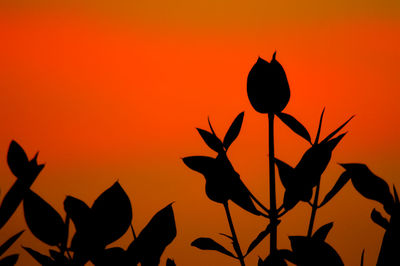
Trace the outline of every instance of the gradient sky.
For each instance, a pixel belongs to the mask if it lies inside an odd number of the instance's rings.
[[[291,89],[291,99],[285,111],[301,120],[314,138],[320,112],[326,106],[323,137],[353,114],[357,117],[346,127],[349,132],[335,152],[331,164],[323,177],[321,191],[324,196],[342,172],[336,162],[362,162],[390,183],[399,186],[400,132],[399,120],[400,2],[396,1],[190,1],[56,1],[4,1],[0,3],[0,95],[0,188],[3,193],[15,181],[6,164],[6,153],[11,139],[17,140],[31,157],[39,150],[39,161],[47,165],[32,188],[63,214],[62,203],[66,195],[73,195],[91,204],[100,193],[118,180],[131,198],[134,216],[133,225],[139,232],[154,213],[173,201],[178,231],[177,239],[166,249],[162,262],[172,256],[178,265],[237,265],[237,262],[217,253],[198,250],[190,246],[191,241],[200,236],[212,237],[228,246],[227,242],[217,234],[229,230],[222,206],[208,200],[204,191],[204,178],[186,168],[180,158],[191,155],[212,155],[194,128],[206,128],[209,115],[218,135],[223,136],[229,125],[239,112],[246,111],[242,132],[230,150],[230,159],[246,184],[263,202],[267,202],[267,119],[252,109],[246,95],[247,74],[259,55],[269,61],[274,51],[286,71]],[[346,265],[358,265],[362,250],[366,250],[365,265],[375,265],[384,231],[369,219],[372,208],[383,209],[379,205],[363,198],[348,184],[332,201],[317,213],[316,227],[335,220],[334,226],[327,240],[341,255]],[[307,147],[306,143],[278,122],[276,137],[276,156],[294,166]],[[301,204],[284,217],[279,229],[279,247],[289,248],[288,236],[306,234],[310,210],[309,205]],[[266,225],[263,219],[251,216],[232,206],[234,221],[240,241],[245,248]],[[19,246],[23,244],[45,251],[46,246],[41,244],[27,230],[14,249],[21,253],[20,265],[29,265],[34,262]],[[20,208],[0,234],[0,242],[26,226]],[[258,255],[265,258],[268,242],[264,241],[246,261],[254,266]],[[119,243],[124,246],[132,237],[128,234]],[[280,203],[283,190],[278,190]]]

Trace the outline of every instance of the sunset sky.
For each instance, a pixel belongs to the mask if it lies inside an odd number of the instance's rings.
[[[322,178],[321,194],[325,195],[343,170],[337,163],[361,162],[367,164],[374,173],[400,188],[400,127],[399,123],[400,107],[400,1],[254,1],[221,1],[217,0],[187,1],[41,1],[23,1],[1,0],[0,5],[0,177],[1,199],[15,180],[5,161],[10,140],[14,139],[32,156],[39,150],[39,162],[47,165],[31,188],[64,215],[62,202],[68,194],[91,204],[99,194],[118,180],[130,197],[133,207],[133,226],[139,232],[155,213],[173,201],[178,232],[175,241],[166,249],[161,264],[169,257],[173,257],[178,265],[238,265],[237,261],[212,251],[201,251],[189,245],[197,237],[211,237],[228,247],[230,243],[218,233],[228,233],[229,229],[223,207],[206,198],[203,177],[185,167],[180,158],[192,155],[215,155],[203,142],[195,128],[208,128],[207,117],[211,120],[218,135],[222,138],[232,121],[240,112],[245,111],[242,131],[228,153],[235,168],[251,191],[264,203],[268,204],[267,118],[252,109],[246,94],[247,74],[259,56],[269,61],[275,51],[286,72],[291,90],[291,99],[285,110],[303,123],[314,139],[321,110],[326,107],[322,138],[352,115],[357,115],[345,129],[349,132],[335,151],[331,163]],[[373,207],[383,211],[382,205],[362,198],[349,183],[332,201],[317,213],[316,228],[334,220],[334,226],[326,241],[338,251],[346,265],[359,265],[362,250],[366,249],[365,265],[375,265],[384,231],[369,219]],[[309,145],[278,121],[276,131],[276,157],[294,166]],[[310,211],[308,204],[300,204],[284,217],[279,228],[278,247],[289,248],[288,235],[306,235]],[[232,204],[233,219],[244,250],[266,224],[262,218],[251,216]],[[35,265],[33,260],[20,246],[31,246],[45,253],[47,247],[26,230],[13,249],[21,254],[19,265]],[[21,206],[0,233],[0,243],[26,227]],[[245,261],[254,266],[259,256],[265,258],[269,242],[265,240]],[[118,244],[126,247],[132,236],[128,233]],[[278,204],[282,201],[283,190],[278,180]]]

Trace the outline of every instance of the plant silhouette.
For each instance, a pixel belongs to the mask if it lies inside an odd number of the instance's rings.
[[[312,141],[308,130],[293,116],[283,112],[290,99],[290,89],[286,74],[281,64],[277,61],[275,52],[270,63],[260,57],[249,72],[247,80],[247,94],[253,109],[262,114],[267,114],[268,121],[269,165],[269,208],[265,207],[246,187],[233,167],[226,154],[229,146],[239,134],[243,119],[243,112],[238,116],[232,124],[223,141],[217,137],[210,123],[210,132],[198,128],[201,136],[208,146],[218,154],[216,158],[201,156],[184,157],[183,161],[189,168],[204,175],[206,182],[206,194],[212,200],[224,205],[231,230],[233,236],[226,236],[232,240],[235,253],[230,251],[210,238],[201,237],[192,242],[193,246],[205,250],[214,250],[231,257],[238,259],[241,265],[245,264],[244,258],[269,235],[270,240],[269,251],[265,259],[259,258],[258,265],[285,265],[289,262],[298,265],[344,265],[342,259],[332,246],[326,242],[326,237],[333,227],[333,222],[329,222],[314,231],[313,229],[318,209],[324,206],[342,189],[350,178],[355,187],[363,196],[380,202],[390,217],[390,221],[386,220],[379,212],[374,209],[371,216],[374,222],[386,230],[378,260],[378,265],[391,265],[400,249],[396,239],[400,239],[399,227],[400,205],[395,188],[393,197],[386,182],[372,174],[366,167],[360,164],[343,164],[346,170],[323,199],[319,203],[321,178],[331,160],[333,152],[347,132],[338,134],[350,121],[354,115],[320,141],[321,129],[325,108],[322,112],[314,141]],[[293,132],[310,143],[311,147],[306,150],[295,168],[275,157],[274,132],[274,122],[276,116]],[[266,227],[252,242],[244,255],[237,240],[228,205],[229,200],[251,213],[266,218],[269,222]],[[300,202],[308,203],[311,207],[311,213],[306,235],[302,236],[289,236],[291,249],[279,249],[277,241],[278,227],[283,216],[295,207]],[[276,183],[275,166],[277,167],[281,184],[285,190],[283,204],[277,205],[276,197]],[[364,251],[361,264],[363,265]],[[255,209],[257,205],[261,210]]]
[[[0,210],[2,224],[4,225],[22,201],[26,224],[33,235],[38,239],[51,247],[47,256],[29,247],[22,246],[39,264],[47,266],[70,265],[78,266],[83,265],[90,261],[95,265],[139,265],[148,266],[159,265],[161,256],[165,249],[174,239],[177,233],[172,203],[157,212],[137,237],[131,224],[132,220],[132,210],[129,198],[119,183],[115,183],[101,194],[90,207],[81,200],[71,196],[67,196],[64,202],[65,218],[60,215],[54,208],[41,197],[29,188],[45,165],[37,165],[37,155],[29,162],[23,149],[16,142],[11,141],[7,159],[10,169],[17,178],[16,182],[4,197]],[[107,246],[122,237],[130,228],[134,237],[129,246],[125,249],[118,247],[107,248]],[[0,246],[0,256],[18,239],[23,232],[19,232]],[[0,261],[0,265],[14,265],[18,258],[16,254],[4,258]],[[75,231],[69,244],[70,225],[72,220]],[[172,259],[168,259],[165,265],[176,265]]]
[[[283,66],[277,61],[275,52],[270,63],[260,57],[249,72],[247,80],[247,93],[251,106],[259,113],[268,115],[268,158],[269,172],[268,181],[269,206],[263,204],[247,187],[229,159],[228,150],[240,134],[244,119],[244,112],[238,113],[223,138],[219,138],[208,118],[209,130],[196,128],[204,142],[216,155],[212,157],[200,155],[184,157],[183,162],[188,168],[203,175],[205,179],[205,191],[208,198],[223,206],[231,234],[222,234],[233,244],[228,249],[209,237],[199,237],[190,244],[200,250],[215,251],[232,258],[244,266],[246,258],[269,236],[269,252],[259,255],[258,266],[278,266],[292,264],[303,266],[340,266],[344,264],[339,254],[326,240],[334,225],[332,221],[314,230],[317,211],[331,201],[350,180],[357,191],[364,197],[381,204],[386,215],[375,209],[371,213],[371,220],[385,230],[377,262],[378,266],[395,265],[400,251],[400,201],[395,187],[391,190],[387,182],[373,173],[364,163],[341,163],[344,170],[328,193],[319,201],[322,176],[330,163],[335,149],[347,133],[339,133],[355,117],[352,116],[320,141],[324,109],[321,114],[314,142],[306,127],[293,116],[283,112],[290,99],[290,88]],[[156,213],[137,236],[132,225],[132,206],[128,195],[117,181],[99,195],[91,206],[78,198],[68,195],[63,202],[65,214],[60,214],[44,199],[30,188],[45,166],[37,162],[38,153],[30,160],[21,146],[17,142],[11,141],[7,155],[7,163],[16,180],[4,197],[0,206],[0,230],[8,222],[22,202],[26,224],[29,230],[36,238],[50,247],[45,254],[25,245],[21,246],[38,264],[46,266],[82,266],[89,263],[99,266],[126,266],[130,265],[153,266],[161,264],[161,257],[167,247],[177,236],[173,203],[169,204]],[[283,159],[275,157],[274,129],[275,117],[279,118],[288,128],[310,144],[295,167],[290,166]],[[284,216],[302,202],[311,206],[310,217],[305,235],[289,235],[290,249],[281,248],[278,244],[278,228]],[[245,211],[268,222],[266,226],[244,250],[239,242],[230,209],[231,202]],[[17,241],[24,230],[10,237],[0,245],[0,266],[16,265],[19,254],[3,255]],[[276,197],[276,178],[275,167],[284,191],[283,203],[278,204]],[[127,247],[109,247],[128,232],[133,239]],[[168,266],[175,266],[175,261],[169,257],[164,263]],[[361,265],[364,265],[364,249],[361,254]]]

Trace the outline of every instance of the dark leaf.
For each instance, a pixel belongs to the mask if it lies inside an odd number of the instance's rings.
[[[396,204],[399,204],[400,202],[398,194],[394,185],[393,184],[394,199]]]
[[[344,133],[340,135],[333,139],[332,139],[325,143],[330,151],[333,151],[337,145],[347,133],[348,132]]]
[[[352,120],[353,117],[354,119],[354,115],[352,116],[344,123],[335,130],[330,134],[322,141],[321,140],[321,144],[328,142],[332,137],[336,134],[351,120]]]
[[[282,184],[287,190],[292,184],[293,186],[294,170],[291,166],[280,160],[276,158],[275,159],[275,163],[277,166],[279,172],[279,176]]]
[[[201,136],[207,145],[213,150],[217,152],[222,152],[223,150],[223,145],[220,139],[215,135],[205,130],[197,128],[198,131]]]
[[[14,141],[11,141],[7,156],[7,161],[10,169],[15,176],[19,179],[23,181],[29,186],[33,183],[39,173],[43,169],[44,165],[37,165],[37,158],[38,154],[36,154],[34,158],[30,161],[28,159],[26,154],[20,145]]]
[[[199,238],[195,240],[190,244],[193,246],[203,250],[214,250],[231,257],[235,258],[235,256],[229,251],[221,245],[209,238]]]
[[[73,222],[77,231],[83,231],[88,230],[91,225],[92,221],[91,212],[90,208],[84,202],[79,199],[75,198],[71,196],[67,196],[65,200],[64,201],[64,209],[68,216]]]
[[[335,266],[344,265],[339,255],[330,245],[323,241],[318,239],[305,237],[306,236],[291,236],[289,237],[294,255],[298,265],[314,265]]]
[[[318,128],[316,136],[314,143],[314,144],[318,144],[319,139],[321,131],[322,123],[325,110],[325,106],[321,114]]]
[[[191,157],[187,157],[183,158],[183,161],[187,167],[204,175],[210,173],[211,169],[215,168],[215,159],[210,157],[204,156],[189,156]]]
[[[174,214],[171,203],[156,214],[150,221],[128,248],[127,252],[128,258],[130,264],[136,264],[140,262],[143,266],[144,264],[151,265],[158,265],[162,254],[167,246],[171,243],[176,236],[176,228]]]
[[[244,112],[241,112],[235,119],[228,130],[225,136],[223,141],[223,145],[225,148],[227,150],[237,137],[239,135],[241,128],[243,122]]]
[[[374,222],[380,226],[385,229],[388,229],[389,227],[389,221],[385,218],[382,216],[380,212],[376,211],[376,209],[373,209],[372,213],[371,211],[371,218]]]
[[[283,206],[286,211],[288,211],[296,206],[300,199],[297,195],[297,193],[293,192],[291,191],[293,190],[286,190],[284,195]]]
[[[4,254],[8,249],[21,235],[24,231],[25,230],[23,230],[9,238],[7,241],[0,246],[0,256]]]
[[[361,264],[359,265],[363,266],[364,264],[364,257],[365,249],[363,249],[361,256]]]
[[[265,230],[264,230],[258,234],[258,235],[251,243],[248,248],[245,256],[247,256],[268,234],[270,234],[272,228],[271,224],[268,224],[268,225]],[[278,225],[280,222],[281,221],[278,221]]]
[[[18,178],[22,177],[26,174],[26,170],[29,166],[29,161],[27,156],[25,152],[21,146],[15,141],[13,140],[10,144],[7,156],[7,162],[10,169],[13,174]]]
[[[43,266],[55,266],[54,263],[54,262],[51,258],[36,251],[32,249],[27,247],[23,247],[33,258]]]
[[[323,241],[325,241],[326,238],[333,225],[333,222],[331,222],[322,226],[314,233],[312,237],[315,239]]]
[[[0,228],[2,228],[7,222],[11,217],[18,207],[19,205],[22,201],[26,192],[29,191],[29,186],[23,181],[19,179],[18,179],[10,189],[5,196],[1,204],[0,209]]]
[[[3,266],[13,266],[17,263],[19,256],[18,254],[15,254],[7,256],[0,260],[0,265]]]
[[[95,201],[91,209],[92,213],[93,221],[96,225],[97,232],[101,234],[100,238],[103,244],[106,245],[118,240],[130,227],[132,219],[132,207],[129,198],[118,182],[116,183],[100,195]]]
[[[288,114],[282,113],[277,113],[277,115],[283,123],[285,123],[292,131],[306,140],[311,144],[311,139],[310,135],[305,127],[297,120],[292,116]]]
[[[347,173],[350,177],[352,181],[354,188],[363,196],[368,199],[371,199],[379,202],[383,205],[386,212],[391,213],[394,202],[393,198],[390,192],[388,184],[382,179],[371,172],[366,165],[362,164],[340,164],[345,168]]]
[[[176,266],[176,265],[173,259],[168,258],[166,262],[166,266]]]
[[[26,195],[23,203],[25,219],[28,227],[35,237],[49,245],[57,245],[65,242],[67,234],[66,228],[62,218],[51,206],[38,195],[32,191],[26,193]]]
[[[321,207],[330,201],[344,186],[350,179],[350,176],[345,172],[341,174],[341,175],[331,190],[327,193],[325,197],[319,206],[320,207]]]

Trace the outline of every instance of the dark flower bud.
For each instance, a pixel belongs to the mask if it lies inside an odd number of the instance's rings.
[[[285,72],[280,63],[275,59],[276,51],[270,63],[259,57],[257,61],[250,71],[247,80],[247,92],[251,104],[256,111],[262,113],[279,113],[285,108],[288,103],[290,96],[290,91],[289,86]]]

